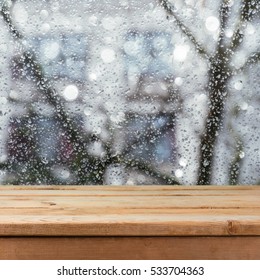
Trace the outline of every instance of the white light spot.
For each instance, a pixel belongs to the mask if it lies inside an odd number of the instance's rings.
[[[174,82],[177,86],[181,86],[183,83],[183,79],[181,77],[177,77],[177,79],[176,77]]]
[[[126,53],[127,54],[131,56],[135,56],[139,54],[138,53],[142,50],[143,45],[143,41],[140,39],[135,39],[137,40],[126,41],[128,42],[124,43],[124,50]]]
[[[177,169],[175,172],[175,176],[178,178],[182,177],[183,175],[183,171],[181,169]]]
[[[103,51],[102,49],[101,56],[102,60],[106,63],[110,63],[114,61],[115,59],[115,51],[112,49],[104,49]]]
[[[0,155],[0,163],[1,163],[5,162],[8,158],[8,155],[7,154],[4,154]]]
[[[96,156],[100,156],[102,152],[103,153],[104,152],[103,149],[102,142],[98,141],[95,141],[91,146],[90,144],[88,149],[91,155]]]
[[[60,166],[57,166],[53,167],[52,171],[54,174],[56,176],[62,180],[66,180],[70,178],[71,175],[69,170],[64,167]]]
[[[43,54],[46,59],[51,60],[55,59],[59,54],[60,52],[60,44],[59,46],[58,42],[49,42],[44,45],[44,49]]]
[[[198,96],[198,101],[200,102],[204,102],[208,99],[207,98],[206,94],[202,93]]]
[[[133,180],[129,179],[128,179],[126,183],[126,185],[135,185],[135,182]]]
[[[206,28],[211,32],[213,32],[217,31],[220,25],[220,24],[219,20],[215,17],[213,16],[211,16],[207,18],[205,24]]]
[[[243,86],[243,82],[240,80],[236,82],[235,81],[234,88],[239,91],[240,90],[242,90]]]
[[[89,74],[89,78],[92,82],[93,81],[97,80],[97,74],[95,73],[91,73]]]
[[[3,105],[7,104],[8,102],[7,98],[5,97],[0,97],[0,104]]]
[[[185,167],[187,164],[187,160],[185,158],[181,158],[179,161],[179,164],[183,167]]]
[[[12,90],[11,90],[9,94],[10,98],[15,99],[17,99],[19,96],[20,95],[16,92],[18,91]]]
[[[59,10],[60,8],[60,3],[57,1],[51,1],[54,3],[51,3],[51,10],[55,12]]]
[[[247,110],[249,106],[248,107],[248,103],[244,102],[240,105],[240,108],[245,111]]]
[[[44,23],[41,27],[41,32],[44,34],[48,33],[50,30],[50,25],[48,23]]]
[[[225,36],[228,38],[231,38],[233,35],[233,31],[231,29],[227,29],[225,32]]]
[[[70,176],[70,171],[68,170],[61,170],[60,173],[60,177],[65,180],[66,178],[67,180]]]
[[[102,132],[102,128],[100,127],[94,127],[92,131],[93,134],[98,135]]]
[[[161,89],[164,91],[168,90],[167,89],[167,88],[166,84],[162,83],[159,84]]]
[[[73,101],[77,99],[79,92],[77,86],[73,85],[68,85],[65,89],[63,93],[64,97],[67,101]]]
[[[255,32],[255,27],[251,24],[249,23],[247,26],[246,31],[249,35],[253,35]]]
[[[239,156],[241,159],[245,157],[245,154],[242,150],[239,154]]]
[[[107,30],[111,30],[115,29],[117,24],[116,23],[115,19],[111,17],[107,17],[102,20],[102,24],[103,28]]]
[[[43,20],[47,19],[49,15],[49,14],[47,10],[41,10],[40,14],[40,18]]]
[[[187,45],[176,45],[174,51],[173,56],[174,54],[174,60],[176,60],[181,62],[185,60],[189,51],[190,47]]]

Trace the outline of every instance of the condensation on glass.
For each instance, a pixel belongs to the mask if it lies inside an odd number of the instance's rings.
[[[66,0],[29,0],[9,1],[1,0],[0,43],[0,184],[106,184],[125,185],[148,184],[260,184],[260,119],[259,104],[260,14],[258,1],[252,0],[235,1],[231,0],[178,0],[174,1],[160,0],[104,0],[100,1]]]

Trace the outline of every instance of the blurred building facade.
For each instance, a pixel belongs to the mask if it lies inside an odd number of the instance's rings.
[[[133,157],[144,159],[155,165],[158,169],[178,177],[186,184],[194,183],[197,174],[199,138],[202,131],[207,110],[207,62],[202,61],[187,39],[176,28],[172,19],[167,19],[165,13],[156,1],[145,0],[67,1],[53,1],[25,0],[15,2],[12,8],[11,15],[17,28],[24,38],[14,41],[3,20],[0,21],[0,84],[1,88],[0,105],[0,161],[4,162],[10,159],[14,161],[28,161],[31,155],[30,147],[36,146],[41,160],[54,161],[62,157],[61,166],[69,160],[71,149],[62,129],[56,122],[53,108],[38,89],[30,72],[30,68],[23,59],[22,52],[26,50],[35,54],[43,69],[45,75],[62,99],[69,115],[79,123],[84,133],[95,136],[95,140],[88,148],[88,152],[94,156],[100,157],[105,151],[106,143],[110,143],[115,155],[127,147]],[[206,16],[217,15],[217,2],[213,1],[210,9],[204,8],[205,1],[176,1],[176,6],[181,9],[182,5],[186,5],[183,11],[184,18],[194,14],[194,21],[189,22],[197,31],[198,38],[207,43],[208,48],[212,47],[216,40],[216,34],[211,25],[206,28],[196,21],[197,14],[191,8],[203,9]],[[110,166],[105,183],[135,184],[150,182],[141,176],[125,176],[121,167]],[[223,183],[228,176],[222,172],[226,164],[226,156],[217,164],[216,183]],[[245,172],[255,174],[251,177],[256,179],[260,153],[258,148],[257,159],[250,158],[247,165],[255,167]],[[231,99],[229,106],[235,102],[247,108],[248,115],[250,106],[242,96]],[[226,145],[218,146],[219,154],[232,156]],[[249,132],[256,126],[256,119],[246,125]],[[120,179],[116,179],[111,175],[116,169],[122,175]],[[232,82],[237,90],[239,81],[244,79],[240,77]],[[6,177],[6,171],[1,171],[1,181]],[[32,134],[38,143],[30,142]],[[225,135],[220,137],[227,142]]]

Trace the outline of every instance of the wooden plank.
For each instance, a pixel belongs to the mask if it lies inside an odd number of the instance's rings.
[[[18,187],[0,186],[0,235],[5,236],[11,235],[16,236],[62,236],[79,235],[88,236],[92,235],[99,236],[173,236],[182,235],[187,236],[206,235],[210,236],[251,235],[260,236],[260,188],[256,186],[223,187],[215,186],[189,187],[171,186],[126,186],[111,187],[105,186],[61,186],[47,187],[44,191],[45,186],[32,187],[24,186]]]
[[[219,208],[171,208],[167,209],[145,208],[125,208],[121,209],[115,208],[91,208],[83,209],[76,207],[65,207],[67,208],[57,207],[50,211],[49,207],[40,207],[36,208],[32,207],[0,209],[0,222],[6,216],[12,219],[23,220],[24,218],[28,220],[38,216],[44,218],[49,217],[52,221],[55,216],[60,217],[62,216],[68,218],[73,216],[73,220],[78,219],[92,219],[92,217],[96,220],[101,220],[103,216],[105,219],[110,216],[117,217],[118,222],[122,218],[131,218],[131,216],[140,217],[145,216],[148,220],[158,217],[158,215],[164,219],[163,217],[170,219],[176,216],[185,219],[186,216],[191,219],[200,216],[204,216],[207,220],[211,217],[222,218],[239,217],[243,217],[246,219],[260,217],[260,208],[227,208],[223,209]]]
[[[235,192],[231,190],[207,190],[203,191],[195,190],[178,190],[170,191],[166,190],[162,192],[163,191],[146,191],[142,192],[136,191],[125,191],[123,192],[102,190],[98,191],[88,190],[87,191],[81,190],[73,190],[71,193],[70,190],[66,190],[63,192],[57,192],[57,190],[52,190],[54,191],[49,190],[43,191],[45,190],[14,190],[16,191],[8,190],[0,190],[0,197],[14,197],[19,195],[21,197],[30,195],[31,197],[38,196],[43,196],[47,197],[51,196],[78,197],[82,196],[87,197],[94,197],[92,196],[100,197],[111,196],[116,197],[131,196],[135,197],[138,196],[140,197],[145,196],[149,197],[164,196],[177,196],[175,197],[184,196],[199,196],[197,197],[204,196],[237,196],[248,195],[249,190],[239,190]],[[257,190],[253,192],[260,196],[260,190]],[[62,189],[58,191],[63,191]]]
[[[84,260],[92,259],[101,260],[101,259],[108,260],[114,259],[123,260],[148,260],[156,259],[163,260],[187,260],[194,259],[225,260],[229,259],[236,260],[243,259],[245,260],[260,259],[260,237],[163,237],[158,237],[154,238],[150,237],[106,237],[102,238],[98,237],[56,238],[51,237],[47,238],[36,237],[26,238],[13,238],[0,238],[0,259],[13,260],[32,260],[30,259],[39,260],[67,260],[71,259]]]
[[[158,217],[150,221],[146,221],[146,219],[139,219],[136,217],[133,222],[128,220],[124,221],[115,219],[109,219],[101,221],[89,220],[88,222],[85,218],[81,223],[79,219],[71,220],[61,218],[56,218],[51,222],[49,218],[45,219],[35,217],[35,219],[30,221],[16,221],[2,222],[1,225],[0,236],[244,236],[242,235],[260,236],[260,232],[259,227],[260,219],[254,220],[255,219],[242,220],[237,219],[229,220],[223,219],[223,221],[215,220],[215,221],[199,219],[199,220],[186,219],[182,221],[171,219],[162,222]]]
[[[63,207],[74,205],[83,208],[128,208],[171,208],[247,208],[260,208],[260,194],[258,195],[254,193],[253,195],[229,196],[225,195],[221,196],[199,196],[195,195],[191,197],[189,196],[162,196],[158,195],[153,199],[149,196],[136,196],[133,198],[130,196],[95,196],[97,195],[89,196],[66,196],[66,197],[57,195],[48,197],[39,195],[37,196],[29,196],[31,195],[23,196],[1,196],[1,201],[0,208],[36,207],[55,206],[51,208],[54,209],[56,205]]]
[[[134,190],[143,192],[144,191],[156,190],[160,191],[169,190],[200,190],[198,191],[205,190],[259,190],[259,186],[255,185],[247,185],[229,186],[217,185],[219,186],[214,185],[200,186],[189,186],[191,185],[186,186],[182,185],[183,186],[169,185],[139,185],[135,186],[127,185],[120,186],[96,185],[92,186],[86,185],[82,186],[82,185],[29,185],[18,185],[20,186],[12,185],[0,185],[0,190],[8,190],[6,189],[13,190],[85,190],[83,191],[90,190],[104,190],[106,189],[112,191],[132,191]]]
[[[1,226],[1,236],[83,236],[163,236],[232,236],[230,235],[239,236],[244,235],[259,236],[259,221],[250,220],[206,221],[193,221],[188,223],[187,220],[181,221],[149,222],[145,221],[123,222],[111,221],[107,220],[102,222],[96,221],[83,222],[77,221],[70,222],[66,220],[62,222],[62,217],[61,220],[57,219],[52,222],[48,220],[46,221],[42,220],[42,223],[34,222],[16,222],[12,224],[12,222],[2,223]]]
[[[178,192],[183,193],[186,195],[189,195],[189,193],[195,193],[201,195],[208,192],[214,194],[225,193],[227,192],[231,195],[236,195],[239,191],[247,193],[252,191],[256,192],[260,192],[259,186],[168,186],[170,185],[162,186],[153,185],[151,186],[86,186],[46,186],[42,185],[38,186],[8,186],[0,186],[0,194],[8,193],[11,194],[15,194],[15,191],[19,191],[19,195],[23,193],[20,191],[27,191],[24,193],[32,194],[39,193],[43,194],[50,193],[54,193],[57,191],[62,190],[66,191],[61,195],[68,195],[72,190],[71,194],[78,192],[80,194],[89,195],[87,194],[102,195],[107,194],[118,195],[116,194],[122,195],[126,194],[127,195],[135,194],[142,195],[147,195],[150,193],[160,193],[160,195],[164,195],[168,192],[173,194]]]
[[[0,186],[0,259],[260,259],[260,188],[256,186],[158,186],[51,186]]]

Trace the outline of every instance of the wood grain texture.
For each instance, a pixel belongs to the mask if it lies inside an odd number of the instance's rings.
[[[256,186],[158,186],[42,186],[0,186],[0,259],[260,259],[260,188]]]
[[[260,188],[256,186],[241,186],[237,187],[229,186],[196,186],[192,187],[178,186],[93,186],[36,186],[32,187],[24,186],[19,187],[9,186],[0,186],[0,236],[260,236]]]
[[[12,238],[0,238],[0,259],[14,260],[56,260],[67,260],[71,259],[80,260],[111,260],[115,259],[120,260],[129,260],[127,259],[138,260],[154,259],[163,260],[191,260],[202,259],[217,260],[260,259],[260,237],[59,237],[34,237]]]

